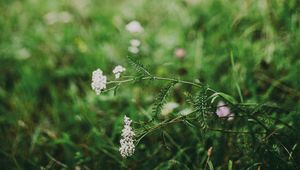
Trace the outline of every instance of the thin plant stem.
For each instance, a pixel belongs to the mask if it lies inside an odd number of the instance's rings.
[[[191,85],[199,88],[203,87],[203,85],[199,83],[189,82],[191,81],[186,81],[178,79],[162,77],[154,76],[149,76],[147,77],[143,77],[142,80],[159,80],[172,81],[177,82],[183,84]],[[135,80],[136,79],[132,78],[130,79],[120,80],[110,81],[106,83],[109,84],[115,84],[119,83],[117,84],[127,83],[131,82]],[[217,93],[215,92],[218,92],[210,88],[207,88],[207,90]]]

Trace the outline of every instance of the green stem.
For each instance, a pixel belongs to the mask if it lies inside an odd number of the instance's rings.
[[[171,81],[178,82],[178,83],[190,85],[200,88],[204,86],[203,85],[198,83],[195,83],[191,82],[178,79],[162,77],[154,76],[149,76],[147,77],[143,77],[142,80],[154,80]],[[132,79],[120,80],[119,80],[107,82],[107,84],[114,84],[118,83],[119,84],[123,83],[127,83],[131,82],[135,80],[134,78],[130,78]],[[217,92],[216,91],[210,88],[207,88],[207,90],[209,90],[213,92]]]

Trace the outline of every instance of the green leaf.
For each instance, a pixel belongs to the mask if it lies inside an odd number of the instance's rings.
[[[164,104],[165,104],[166,100],[167,97],[169,92],[170,92],[170,89],[177,83],[175,82],[170,82],[167,86],[162,89],[161,90],[157,97],[156,98],[154,103],[153,112],[155,114],[156,118],[160,113]]]
[[[215,93],[208,98],[213,98],[214,101],[216,98],[216,96],[219,96],[223,98],[227,101],[231,103],[232,104],[237,104],[237,102],[235,98],[227,94],[220,92],[216,92],[218,93]]]
[[[145,77],[143,76],[148,76],[152,77],[152,75],[150,73],[145,67],[137,58],[129,56],[127,56],[129,62],[135,69],[140,76]]]
[[[210,159],[208,162],[209,168],[210,170],[214,170],[213,164],[212,163]]]
[[[194,125],[190,122],[188,120],[184,119],[184,121],[188,126],[196,128],[195,127],[195,125]]]
[[[229,160],[228,165],[228,170],[232,170],[232,162],[233,161]]]
[[[240,100],[243,104],[244,99],[243,101],[243,98],[240,86],[239,85],[238,80],[237,76],[238,78],[237,70],[235,68],[235,64],[232,50],[231,53],[231,55],[230,55],[232,67],[234,80],[235,81],[235,85],[237,89],[238,94],[239,94]]]

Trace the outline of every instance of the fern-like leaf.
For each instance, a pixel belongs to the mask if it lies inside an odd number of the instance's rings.
[[[197,95],[192,102],[193,102],[193,106],[196,111],[197,116],[199,119],[200,124],[203,129],[207,128],[208,127],[207,118],[208,120],[209,107],[207,103],[207,89],[206,87],[202,87],[200,91]]]
[[[156,98],[154,103],[153,112],[156,118],[161,112],[162,108],[166,101],[166,99],[171,89],[176,83],[177,82],[173,81],[171,82],[166,86],[162,89],[161,90],[157,97]]]
[[[137,78],[138,77],[143,77],[148,76],[152,77],[152,75],[150,73],[140,61],[134,57],[130,56],[126,57],[128,58],[129,65],[130,64],[134,67],[138,74]]]

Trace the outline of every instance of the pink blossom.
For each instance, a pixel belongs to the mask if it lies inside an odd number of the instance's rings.
[[[223,118],[228,118],[229,122],[231,120],[233,120],[234,114],[235,113],[231,113],[230,107],[226,106],[226,105],[223,101],[219,101],[217,106],[216,115],[217,113],[218,117]]]
[[[174,53],[175,57],[179,59],[183,59],[186,55],[186,51],[182,48],[177,48]]]

